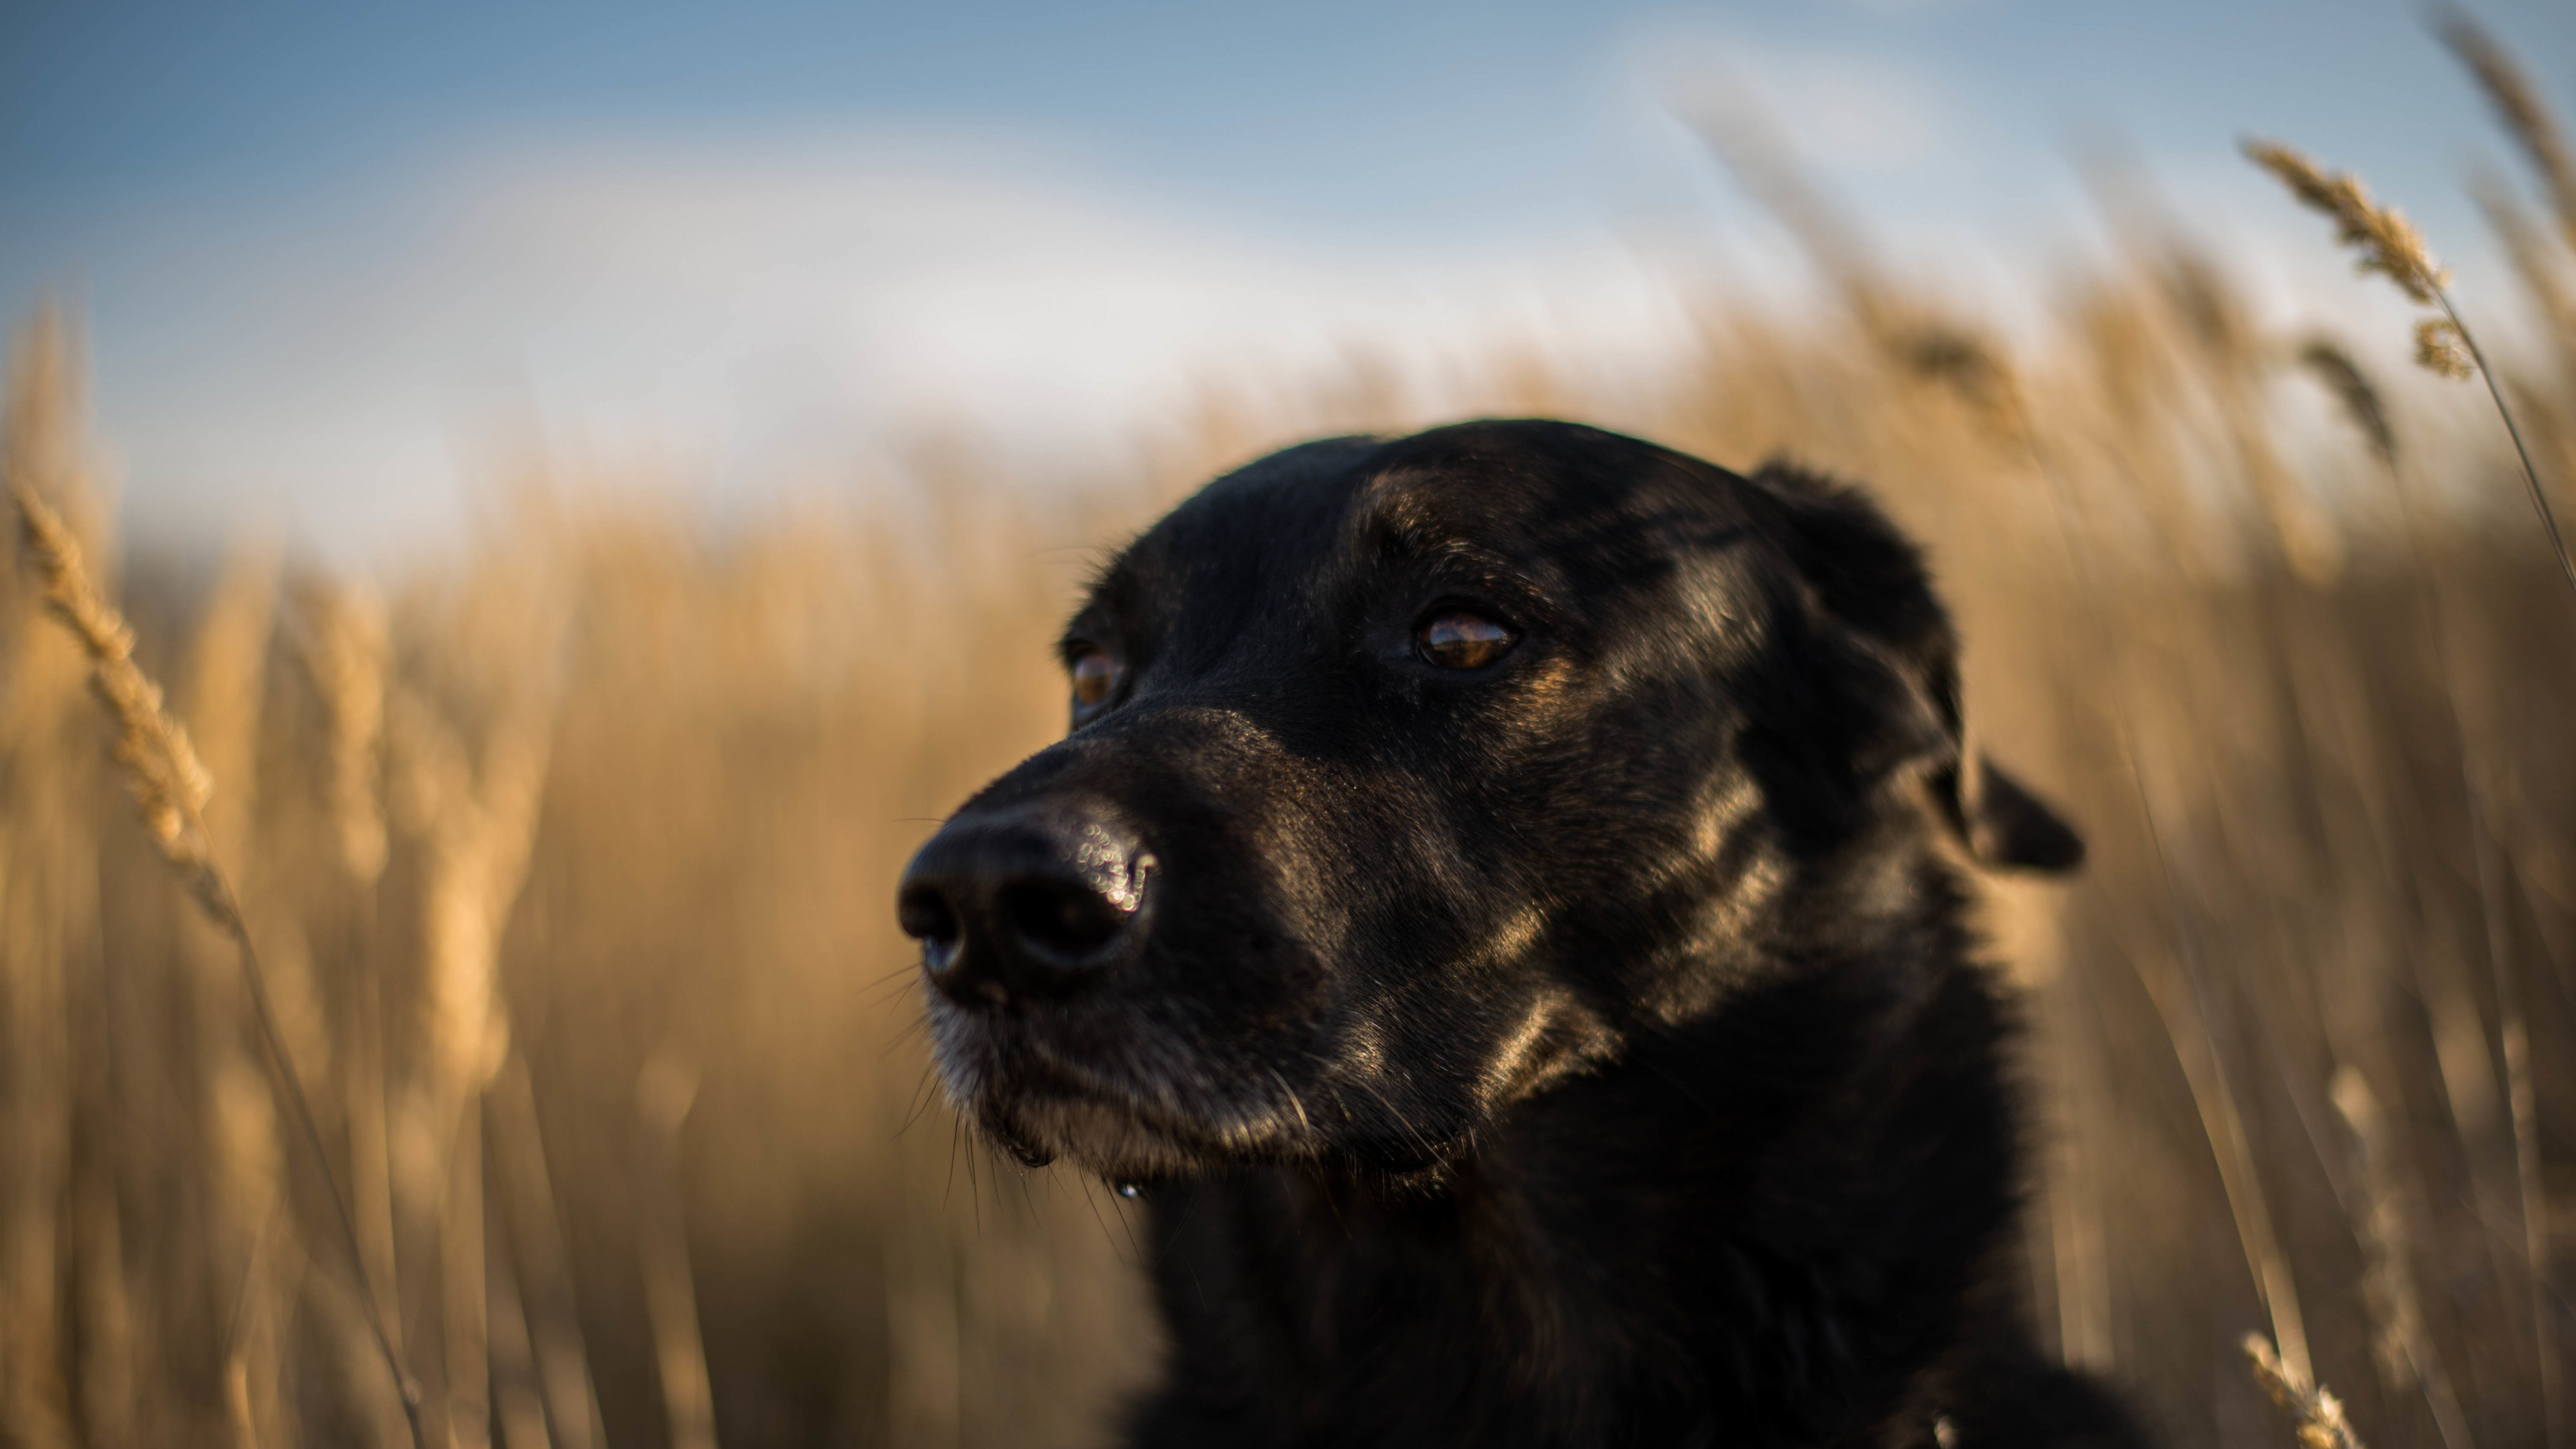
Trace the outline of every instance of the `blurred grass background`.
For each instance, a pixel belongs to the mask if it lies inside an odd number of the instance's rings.
[[[959,435],[880,488],[711,523],[532,457],[466,547],[381,591],[272,554],[120,556],[73,325],[43,318],[16,348],[4,466],[72,517],[217,782],[207,824],[267,966],[280,1024],[437,1443],[472,1446],[1085,1444],[1158,1356],[1125,1203],[1068,1172],[1011,1168],[967,1140],[927,1083],[912,952],[891,922],[892,879],[943,810],[1060,729],[1063,690],[1046,645],[1090,562],[1210,473],[1302,436],[1440,421],[1390,373],[1363,366],[1256,398],[1212,398],[1140,474],[1004,482]],[[1494,357],[1468,387],[1475,412],[1580,416],[1742,467],[1778,451],[1870,484],[1931,550],[1967,641],[1979,733],[2082,822],[2094,857],[2074,886],[1991,883],[1991,929],[2031,1003],[2027,1071],[2040,1112],[2027,1278],[2047,1349],[2119,1380],[2170,1444],[2288,1442],[2238,1353],[2259,1330],[2343,1396],[2368,1443],[2455,1448],[2568,1442],[2576,1263],[2576,605],[2535,531],[2497,418],[2457,383],[2354,363],[2384,350],[2328,320],[2262,325],[2223,258],[2142,207],[2119,212],[2120,255],[2031,285],[2036,324],[2009,337],[1888,269],[1742,134],[1738,167],[1803,234],[1837,288],[1825,311],[1703,306],[1689,363],[1612,406],[1540,351]],[[0,1444],[404,1443],[320,1178],[280,1110],[234,960],[132,826],[75,653],[19,568],[0,597]],[[2543,160],[2537,202],[2499,185],[2486,198],[2524,289],[2497,364],[2561,512],[2576,512],[2576,188]]]

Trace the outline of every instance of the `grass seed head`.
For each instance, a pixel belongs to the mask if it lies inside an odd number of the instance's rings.
[[[193,879],[208,866],[209,855],[202,813],[213,787],[183,728],[165,707],[162,691],[132,658],[134,636],[120,613],[100,594],[89,575],[76,539],[57,513],[22,482],[13,488],[24,550],[38,578],[47,609],[71,630],[89,661],[91,688],[119,731],[111,755],[126,774],[146,829],[165,858]]]
[[[1909,373],[1952,390],[1993,434],[2008,437],[2019,436],[2023,425],[2018,389],[2010,366],[1996,349],[1965,328],[1925,322],[1889,340]]]
[[[2391,1163],[2388,1126],[2364,1075],[2349,1064],[2336,1069],[2329,1086],[2330,1101],[2350,1133],[2362,1204],[2353,1215],[2364,1261],[2363,1298],[2374,1325],[2373,1354],[2385,1383],[2411,1390],[2420,1382],[2418,1365],[2429,1357],[2420,1303],[2409,1261],[2410,1222]]]
[[[2419,322],[2415,330],[2415,362],[2437,375],[2454,380],[2466,380],[2474,375],[2474,363],[2459,327],[2447,318],[2431,318]]]
[[[2350,422],[2382,461],[2393,465],[2397,459],[2397,443],[2385,404],[2376,387],[2345,350],[2331,339],[2320,337],[2304,342],[2297,355],[2298,363],[2312,374],[2333,396]]]
[[[2375,204],[2357,178],[2347,173],[2327,173],[2303,153],[2278,143],[2249,140],[2242,144],[2245,155],[2279,179],[2300,202],[2333,218],[2338,224],[2338,240],[2361,252],[2360,270],[2383,272],[2414,302],[2434,306],[2450,279],[2415,228],[2397,210]]]
[[[2254,1377],[2279,1406],[2294,1417],[2296,1438],[2303,1449],[2362,1449],[2362,1443],[2352,1429],[2340,1399],[2329,1390],[2313,1384],[2283,1364],[2270,1341],[2259,1334],[2248,1333],[2241,1343]]]

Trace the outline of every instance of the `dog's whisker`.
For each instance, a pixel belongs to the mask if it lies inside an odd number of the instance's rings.
[[[936,1097],[935,1075],[938,1069],[935,1063],[925,1065],[916,1084],[910,1104],[897,1132],[898,1137],[905,1135],[927,1110]]]
[[[1268,1069],[1296,1116],[1301,1133],[1311,1139],[1314,1129],[1304,1104],[1296,1090],[1275,1067]]]

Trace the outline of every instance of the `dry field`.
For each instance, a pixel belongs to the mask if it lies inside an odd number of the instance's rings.
[[[231,885],[296,1089],[274,1069],[240,958],[140,826],[79,646],[43,605],[36,552],[0,567],[0,1445],[406,1444],[409,1431],[370,1314],[417,1381],[429,1440],[459,1446],[1079,1444],[1157,1354],[1121,1201],[1066,1171],[1024,1173],[977,1148],[927,1088],[911,952],[892,924],[893,877],[940,811],[1059,728],[1051,630],[1090,559],[1213,469],[1301,435],[1429,422],[1400,385],[1354,376],[1260,405],[1215,402],[1138,477],[996,480],[956,445],[873,487],[722,529],[552,468],[507,481],[474,546],[379,593],[252,551],[212,566],[120,557],[67,328],[40,320],[20,341],[0,467],[63,514],[213,781],[194,839]],[[2044,1108],[2026,1262],[2047,1347],[2120,1378],[2171,1445],[2290,1445],[2295,1426],[2248,1374],[2241,1340],[2259,1332],[2379,1447],[2576,1444],[2576,611],[2484,390],[2401,366],[2351,372],[2378,344],[2329,325],[2258,323],[2217,259],[2143,213],[2122,217],[2127,254],[2051,284],[2043,333],[2008,347],[1879,266],[1825,205],[1738,134],[1737,168],[1816,248],[1841,305],[1792,317],[1711,305],[1694,361],[1657,394],[1604,402],[1528,355],[1475,383],[1482,411],[1577,414],[1741,466],[1779,450],[1873,484],[1932,549],[1970,641],[1970,693],[1986,741],[2071,807],[2095,853],[2074,886],[1995,885],[1992,929],[2030,995],[2027,1073]],[[2539,187],[2488,195],[2524,290],[2463,300],[2498,329],[2495,371],[2558,511],[2576,515],[2576,179],[2538,108],[2493,70]]]

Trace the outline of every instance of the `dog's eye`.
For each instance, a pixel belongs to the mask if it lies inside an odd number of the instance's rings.
[[[1105,651],[1095,647],[1083,647],[1070,658],[1073,704],[1078,711],[1097,708],[1109,698],[1117,682],[1117,666]]]
[[[1470,670],[1498,661],[1511,648],[1517,637],[1510,629],[1486,617],[1467,610],[1451,609],[1432,615],[1416,628],[1416,646],[1419,656],[1427,662],[1445,668]]]

